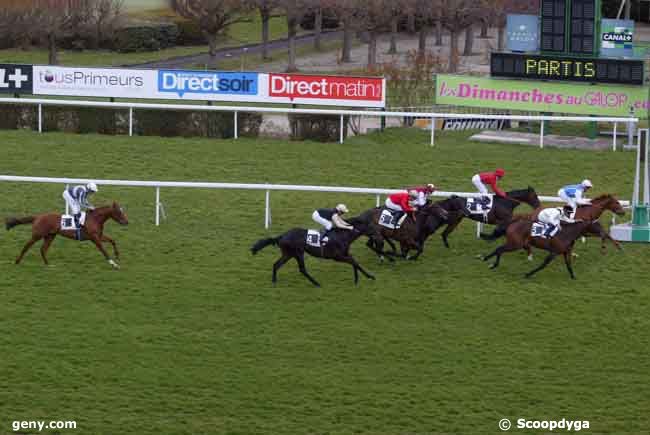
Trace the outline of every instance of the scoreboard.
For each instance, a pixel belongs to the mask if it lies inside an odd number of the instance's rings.
[[[497,77],[522,78],[526,79],[595,82],[623,84],[642,85],[644,76],[644,65],[642,60],[614,59],[588,57],[544,55],[516,53],[493,53],[491,57],[490,72],[492,76]]]
[[[597,55],[598,48],[597,33],[597,26],[600,16],[600,1],[596,0],[541,0],[541,51],[559,53],[568,52],[586,55]]]

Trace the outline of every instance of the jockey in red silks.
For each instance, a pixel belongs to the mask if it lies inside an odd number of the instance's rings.
[[[415,192],[416,197],[415,204],[419,207],[425,206],[427,201],[429,197],[436,189],[435,185],[430,183],[430,184],[415,186],[407,188],[407,192]]]
[[[415,204],[416,194],[415,190],[410,192],[400,192],[389,195],[385,202],[385,206],[389,209],[398,212],[405,213],[399,219],[397,225],[400,226],[406,217],[407,213],[413,212],[417,209],[414,208]]]
[[[506,193],[501,190],[497,185],[498,180],[499,180],[505,175],[505,171],[501,168],[497,168],[494,172],[482,172],[473,176],[472,181],[475,186],[478,190],[483,196],[485,200],[489,201],[488,197],[489,193],[488,189],[486,185],[489,185],[492,189],[494,193],[498,196],[505,198],[507,197]]]

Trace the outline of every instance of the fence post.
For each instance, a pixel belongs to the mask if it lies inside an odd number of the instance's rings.
[[[613,151],[617,151],[617,122],[614,122],[613,131]]]
[[[544,149],[544,121],[542,118],[540,128],[540,148]]]
[[[340,116],[340,126],[339,143],[343,145],[344,139],[344,116],[342,113]]]
[[[39,103],[38,106],[38,132],[41,133],[42,133],[42,104]]]
[[[378,194],[376,196],[376,207],[379,207],[381,202],[381,196],[382,195]]]
[[[133,107],[129,107],[129,136],[133,136]]]
[[[238,113],[236,110],[234,113],[234,139],[238,139]]]
[[[155,209],[156,207],[155,214],[155,225],[159,227],[160,221],[160,187],[156,187],[156,192]]]
[[[481,222],[477,222],[476,231],[476,235],[477,239],[480,238],[481,233],[482,229],[482,224]]]
[[[436,118],[435,117],[431,117],[431,140],[430,145],[432,148],[435,144],[435,122]]]
[[[65,210],[65,214],[68,215],[70,214],[69,210],[69,206],[66,200]],[[70,187],[69,184],[66,184],[65,188],[66,190],[66,192],[69,188]]]
[[[265,197],[265,229],[269,229],[271,221],[270,206],[270,190],[266,190]]]

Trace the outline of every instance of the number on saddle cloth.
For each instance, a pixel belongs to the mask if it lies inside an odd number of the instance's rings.
[[[383,208],[380,215],[378,224],[389,229],[400,229],[400,221],[403,215],[404,217],[404,212],[393,210],[387,208]]]

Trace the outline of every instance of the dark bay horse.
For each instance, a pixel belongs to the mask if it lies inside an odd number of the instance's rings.
[[[61,220],[61,214],[51,213],[18,218],[7,218],[5,223],[7,231],[18,225],[32,224],[32,237],[25,245],[14,263],[19,264],[23,257],[33,244],[42,239],[44,240],[40,250],[43,261],[47,266],[48,262],[46,255],[51,244],[57,235],[72,239],[77,239],[77,230],[61,230],[60,226]],[[103,247],[101,242],[110,242],[113,247],[115,259],[119,261],[119,253],[115,241],[104,234],[103,227],[107,220],[112,219],[122,225],[128,225],[127,213],[114,201],[111,206],[99,207],[87,213],[85,225],[81,230],[81,240],[91,240],[113,268],[119,268],[118,263],[111,258]]]
[[[368,241],[367,246],[377,253],[381,257],[386,254],[390,260],[396,254],[395,246],[390,242],[393,240],[400,243],[402,257],[407,258],[409,249],[417,249],[417,255],[411,259],[415,259],[422,253],[423,247],[423,240],[419,237],[420,225],[428,219],[443,220],[447,218],[448,212],[436,203],[429,203],[415,212],[409,214],[398,229],[390,229],[379,224],[379,220],[384,207],[378,207],[368,210],[360,215],[359,218],[376,229],[376,233]],[[383,249],[384,240],[392,247],[392,252],[385,252]]]
[[[536,209],[540,206],[540,202],[535,190],[529,186],[526,189],[514,190],[506,192],[508,198],[504,198],[494,195],[493,204],[491,209],[487,215],[486,221],[481,214],[471,215],[469,218],[478,222],[494,225],[498,227],[489,235],[480,234],[482,239],[489,240],[495,240],[505,234],[507,227],[511,220],[513,215],[514,209],[523,202]],[[447,225],[443,233],[443,242],[448,249],[449,247],[447,237],[460,223],[464,217],[468,217],[464,213],[458,212],[450,215]],[[463,209],[465,208],[467,200],[464,198],[460,198],[464,203]]]
[[[563,255],[567,269],[572,279],[576,279],[571,264],[571,252],[576,241],[592,223],[592,221],[581,221],[577,223],[563,225],[561,231],[551,239],[546,239],[539,237],[532,237],[531,232],[533,221],[526,219],[516,219],[508,226],[506,234],[507,239],[506,243],[487,256],[483,257],[484,262],[496,255],[496,262],[490,266],[492,269],[497,268],[500,262],[500,258],[503,253],[523,249],[528,250],[530,246],[536,247],[550,252],[542,264],[525,275],[528,278],[544,268],[558,255]]]
[[[277,272],[286,262],[293,258],[297,261],[300,272],[315,286],[320,287],[319,283],[307,272],[304,261],[304,254],[307,253],[314,257],[327,259],[350,264],[353,268],[355,285],[359,281],[358,272],[361,271],[367,278],[375,280],[375,277],[363,269],[359,263],[350,255],[349,249],[353,242],[363,235],[372,236],[375,230],[363,220],[358,218],[345,219],[355,229],[351,230],[334,229],[329,232],[329,241],[324,247],[314,247],[306,243],[307,229],[295,228],[277,237],[258,240],[251,248],[253,256],[269,245],[279,246],[282,255],[273,265],[272,281],[274,285],[277,281]]]
[[[592,221],[592,224],[585,229],[584,236],[595,236],[601,238],[601,249],[604,254],[606,247],[606,241],[609,240],[617,249],[621,249],[619,242],[613,239],[600,223],[599,220],[605,211],[610,211],[619,216],[625,215],[625,211],[623,207],[615,196],[611,194],[602,194],[591,200],[591,204],[587,205],[579,206],[576,212],[575,219]],[[529,218],[531,220],[537,220],[537,216],[542,209],[540,208],[532,213]]]

